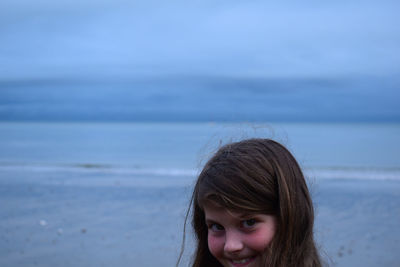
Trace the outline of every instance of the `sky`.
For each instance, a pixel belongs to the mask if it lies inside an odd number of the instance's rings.
[[[216,86],[214,80],[228,87],[235,81],[246,84],[242,89],[250,90],[255,83],[268,95],[272,84],[280,83],[275,87],[294,91],[297,96],[289,98],[289,103],[304,94],[308,97],[315,88],[300,86],[309,83],[342,84],[336,88],[328,86],[321,95],[321,99],[333,97],[339,92],[345,92],[340,102],[346,102],[346,98],[361,99],[366,95],[371,98],[359,105],[361,109],[366,109],[375,97],[379,98],[377,110],[372,116],[379,117],[379,113],[398,121],[400,113],[391,100],[398,96],[400,61],[400,31],[398,15],[400,2],[388,0],[378,1],[286,1],[273,2],[261,1],[174,1],[80,0],[61,1],[3,0],[0,5],[0,99],[0,119],[10,119],[25,107],[32,114],[36,112],[26,104],[26,95],[34,94],[36,108],[47,103],[49,91],[75,90],[78,86],[84,95],[95,95],[101,88],[93,86],[99,83],[115,88],[123,81],[130,84],[130,89],[115,89],[133,94],[132,99],[143,99],[141,91],[143,81],[147,81],[147,87],[157,88],[167,94],[186,97],[185,88],[192,86],[199,88],[195,95],[205,98],[204,92]],[[108,104],[109,96],[117,102],[122,98],[115,97],[111,89],[103,89],[105,99],[97,102],[76,93],[78,99],[88,99],[87,105]],[[149,102],[148,107],[170,108],[161,101]],[[220,106],[231,106],[221,111],[233,114],[232,102]],[[258,101],[256,95],[245,94],[249,102]],[[159,91],[151,89],[154,94],[146,93],[147,98],[157,97]],[[287,87],[288,82],[299,81],[299,86]],[[287,102],[287,97],[281,97],[276,105]],[[158,81],[175,80],[164,85]],[[184,101],[175,101],[177,105],[185,105]],[[304,101],[303,106],[308,105],[311,101]],[[369,82],[377,87],[364,85]],[[45,89],[37,85],[46,84]],[[246,112],[245,104],[241,109]],[[225,101],[232,101],[231,96]],[[67,90],[65,84],[71,85]],[[382,98],[381,93],[388,95]],[[231,90],[239,90],[237,86]]]

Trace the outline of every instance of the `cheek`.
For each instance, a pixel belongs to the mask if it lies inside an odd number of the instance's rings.
[[[274,234],[274,231],[270,231],[269,229],[263,229],[263,230],[255,232],[248,236],[247,237],[246,242],[248,247],[249,247],[253,250],[258,251],[260,252],[265,250],[271,242],[273,238]]]
[[[213,256],[217,258],[223,255],[224,245],[224,241],[222,237],[220,237],[210,234],[208,234],[208,246],[210,251]]]

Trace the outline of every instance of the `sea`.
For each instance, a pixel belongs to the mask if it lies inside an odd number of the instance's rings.
[[[322,258],[327,266],[400,266],[400,231],[397,227],[400,223],[400,123],[228,123],[84,122],[0,122],[0,266],[8,267],[45,266],[174,266],[181,251],[183,256],[180,266],[188,266],[195,246],[190,226],[190,219],[185,223],[194,182],[204,163],[223,144],[252,137],[271,138],[285,145],[295,156],[306,175],[316,212],[315,236]]]

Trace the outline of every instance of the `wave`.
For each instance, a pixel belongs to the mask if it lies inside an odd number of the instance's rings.
[[[304,169],[305,174],[308,178],[325,179],[347,179],[370,180],[400,180],[400,168],[384,167],[376,167],[372,168],[368,167],[309,167]]]
[[[149,168],[137,166],[123,166],[103,164],[94,164],[90,163],[78,164],[50,164],[52,165],[26,163],[20,164],[9,164],[0,163],[0,170],[7,170],[11,171],[16,170],[38,172],[87,172],[91,173],[96,172],[113,174],[130,175],[128,174],[137,175],[169,176],[196,176],[198,173],[198,171],[194,169],[184,168]]]
[[[26,163],[0,163],[0,171],[12,171],[35,172],[64,172],[95,173],[119,175],[132,175],[136,176],[140,175],[155,176],[196,177],[201,170],[192,168],[168,167],[161,167],[151,168],[140,166],[123,166],[104,164],[87,163],[71,164],[48,164]],[[304,174],[309,179],[348,179],[371,180],[400,180],[400,168],[384,167],[349,167],[345,166],[311,167],[313,166],[304,168]]]

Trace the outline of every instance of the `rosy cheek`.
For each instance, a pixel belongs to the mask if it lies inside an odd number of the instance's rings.
[[[224,241],[222,236],[217,236],[212,234],[208,234],[208,246],[210,251],[213,256],[217,258],[223,254],[224,245]]]
[[[257,231],[247,236],[247,242],[248,246],[252,249],[256,251],[263,251],[271,242],[273,238],[274,232],[262,230],[261,231]]]

